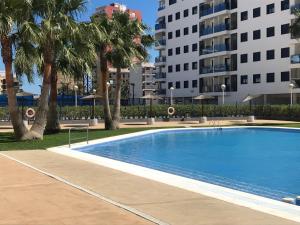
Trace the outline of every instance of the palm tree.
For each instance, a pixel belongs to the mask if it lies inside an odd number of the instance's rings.
[[[56,50],[64,47],[65,41],[64,43],[65,37],[72,36],[78,29],[76,18],[77,14],[84,10],[85,0],[43,0],[45,1],[35,0],[33,3],[33,8],[36,14],[36,22],[29,25],[27,29],[33,33],[32,40],[38,47],[42,60],[43,79],[42,88],[35,120],[29,132],[24,135],[21,139],[43,139],[43,136],[47,120],[48,106],[49,93],[51,85],[51,79],[52,69],[55,63]]]
[[[121,102],[121,91],[122,81],[121,70],[125,68],[132,68],[135,63],[140,63],[146,60],[148,56],[147,48],[148,48],[152,45],[154,41],[152,36],[145,34],[148,29],[146,25],[139,21],[131,19],[129,13],[125,12],[119,12],[113,14],[112,20],[114,23],[115,34],[113,37],[112,46],[112,50],[107,54],[112,64],[117,70],[116,76],[115,99],[114,103],[113,120],[113,124],[112,129],[119,129],[120,120],[121,112],[120,114]]]
[[[5,73],[7,90],[8,100],[8,105],[10,116],[14,130],[15,137],[20,140],[28,131],[25,125],[24,125],[21,113],[18,108],[17,100],[16,96],[16,92],[14,88],[13,65],[15,58],[18,57],[19,62],[22,62],[22,59],[25,55],[25,44],[22,48],[15,50],[13,46],[22,36],[20,33],[19,28],[21,27],[31,19],[31,1],[29,0],[24,1],[12,0],[0,0],[0,43],[1,53],[5,67]],[[14,54],[15,51],[19,54]],[[19,68],[22,68],[21,63]],[[26,68],[28,69],[28,65]]]
[[[55,133],[59,132],[60,128],[57,107],[57,86],[58,72],[65,76],[72,77],[75,81],[79,78],[84,74],[91,75],[93,66],[96,59],[96,52],[94,46],[91,41],[89,37],[90,29],[92,29],[88,23],[81,23],[77,25],[79,26],[78,33],[71,38],[66,36],[65,44],[60,49],[56,49],[55,54],[56,52],[55,58],[51,72],[51,85],[50,96],[49,109],[47,118],[46,133]]]
[[[113,21],[105,15],[96,15],[90,18],[95,27],[94,38],[94,42],[97,53],[96,74],[97,86],[97,90],[98,94],[102,95],[103,99],[104,118],[105,124],[105,129],[111,130],[113,125],[111,112],[110,107],[109,95],[108,84],[107,86],[109,74],[107,54],[109,51],[112,44],[112,38],[115,32],[114,27]]]

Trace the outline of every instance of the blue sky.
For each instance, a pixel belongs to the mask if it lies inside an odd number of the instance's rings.
[[[95,10],[96,7],[106,5],[115,2],[127,5],[127,7],[134,9],[137,9],[142,11],[143,20],[145,23],[153,28],[155,23],[156,18],[157,6],[157,1],[155,0],[118,0],[120,1],[114,0],[111,1],[107,0],[88,0],[87,7],[87,11],[81,16],[81,20],[88,20]],[[34,84],[28,84],[28,83],[25,78],[23,81],[23,89],[30,92],[35,93],[39,93],[39,86],[40,82],[41,82],[39,78],[36,78]],[[1,55],[0,57],[0,70],[4,70],[4,66],[3,65]],[[150,61],[153,61],[153,56],[157,53],[153,50],[150,52],[152,56]]]

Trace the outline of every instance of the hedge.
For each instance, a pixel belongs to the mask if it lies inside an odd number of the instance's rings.
[[[222,117],[243,116],[254,115],[259,118],[266,119],[296,120],[300,120],[300,105],[295,105],[291,107],[287,105],[263,105],[253,106],[250,113],[250,107],[247,105],[227,105],[223,106],[213,105],[204,105],[204,115],[210,117]],[[62,119],[88,119],[91,115],[92,111],[92,107],[86,106],[75,107],[73,106],[65,106],[67,107],[58,108],[58,111]],[[121,111],[122,118],[144,118],[149,116],[150,111],[150,107],[141,105],[139,106],[122,106]],[[200,117],[202,114],[202,105],[175,105],[174,107],[176,111],[174,117]],[[168,117],[167,110],[169,106],[167,105],[153,105],[153,116],[158,117]],[[0,120],[7,120],[9,117],[7,108],[0,108]],[[102,106],[96,106],[96,117],[103,118],[103,110]]]

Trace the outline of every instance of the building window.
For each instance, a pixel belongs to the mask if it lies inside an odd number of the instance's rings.
[[[271,60],[275,59],[275,50],[268,50],[266,54],[266,58],[267,60]]]
[[[253,32],[253,40],[257,40],[261,38],[261,31],[260,30],[256,30],[254,31]]]
[[[184,81],[184,88],[189,88],[189,81]]]
[[[197,25],[193,25],[192,28],[192,33],[197,33],[198,31],[198,26]]]
[[[168,34],[168,39],[172,39],[173,38],[173,34],[174,33],[170,32]]]
[[[198,7],[196,6],[192,8],[192,14],[194,15],[198,13]]]
[[[184,14],[183,12],[184,16],[184,17],[188,17],[189,15],[189,10],[188,9],[184,10]]]
[[[240,62],[243,63],[247,63],[248,61],[248,54],[242,54],[240,57]]]
[[[181,67],[180,64],[177,64],[176,67],[176,72],[180,72],[181,71]]]
[[[168,67],[168,73],[172,73],[173,71],[173,67],[174,66],[170,65]]]
[[[281,51],[281,58],[289,58],[290,56],[290,48],[288,47],[286,48],[282,48]]]
[[[173,5],[173,4],[177,3],[177,0],[169,0],[169,5]]]
[[[180,81],[177,81],[176,84],[176,89],[180,89],[180,85],[181,87],[180,83],[181,85]]]
[[[192,70],[197,70],[198,68],[198,63],[196,62],[192,62]]]
[[[287,10],[290,8],[290,4],[289,0],[282,0],[281,3],[281,9],[282,11]]]
[[[189,51],[189,45],[185,45],[187,46],[184,46],[184,53],[188,53]]]
[[[241,42],[247,42],[248,40],[248,34],[246,31],[245,33],[241,33]]]
[[[253,82],[254,84],[261,83],[261,75],[259,74],[254,74],[253,77]]]
[[[290,72],[288,71],[283,71],[285,72],[281,72],[281,82],[285,82],[290,81]]]
[[[253,54],[253,62],[257,62],[261,60],[261,53],[260,52],[256,52],[254,53]]]
[[[271,27],[267,28],[267,37],[271,37],[275,36],[275,27]]]
[[[197,80],[192,80],[192,86],[193,88],[197,88],[198,87],[198,83]]]
[[[173,49],[168,49],[168,56],[172,56],[173,54]]]
[[[169,23],[173,21],[173,15],[171,14],[172,15],[168,15],[168,21]]]
[[[189,69],[189,63],[184,63],[184,71],[188,71]]]
[[[177,56],[178,55],[182,52],[181,51],[180,47],[176,47],[175,51]]]
[[[267,81],[267,83],[271,83],[275,82],[275,73],[267,73],[266,83]]]
[[[285,24],[281,25],[281,33],[282,35],[287,34],[291,33],[290,32],[290,24]]]
[[[180,30],[176,30],[175,34],[176,32],[176,38],[180,37],[181,33],[181,31]]]
[[[266,9],[266,13],[269,14],[271,14],[275,12],[275,4],[274,3],[272,4],[267,5]]]
[[[173,86],[173,82],[168,82],[168,89],[171,89]]]
[[[248,84],[248,75],[242,75],[241,78],[241,84],[243,85],[244,84]]]
[[[175,15],[175,19],[178,20],[180,19],[180,12],[177,12]]]
[[[184,29],[184,35],[188,35],[189,33],[189,28],[187,27],[185,28]]]
[[[248,11],[243,11],[245,12],[241,12],[241,21],[249,20],[248,19]]]
[[[196,43],[192,45],[192,51],[194,52],[198,50],[198,44]]]
[[[260,7],[253,9],[253,18],[260,17],[261,13],[261,11]]]

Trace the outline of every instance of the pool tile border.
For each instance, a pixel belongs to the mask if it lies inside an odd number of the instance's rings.
[[[160,171],[139,166],[132,164],[90,154],[73,150],[81,147],[86,147],[87,143],[80,143],[70,146],[73,148],[69,149],[67,145],[48,149],[50,151],[67,156],[93,163],[102,166],[117,170],[134,175],[162,183],[183,189],[228,202],[280,217],[298,222],[300,222],[300,207],[298,206],[292,205],[271,199],[240,191],[200,181],[175,175]],[[151,134],[173,130],[183,131],[181,130],[203,130],[220,129],[218,128],[176,128],[174,129],[167,129],[151,130],[134,133],[112,137],[91,141],[88,145],[92,145],[104,143]],[[224,127],[221,129],[242,129],[249,128],[274,129],[295,130],[300,131],[298,128],[281,128],[283,127],[255,126],[238,127],[232,126],[234,127]]]

